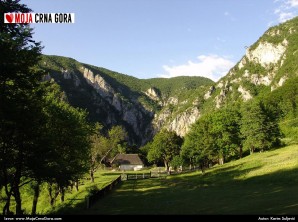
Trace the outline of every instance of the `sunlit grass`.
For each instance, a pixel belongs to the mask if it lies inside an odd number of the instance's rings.
[[[109,195],[98,201],[91,209],[82,211],[83,214],[201,214],[281,214],[298,214],[298,145],[292,145],[287,147],[261,153],[255,153],[242,159],[230,162],[221,166],[217,165],[210,169],[204,174],[199,171],[181,175],[169,176],[165,179],[149,179],[134,181],[126,181],[116,190]]]
[[[57,213],[61,214],[66,213],[70,214],[75,211],[81,210],[86,208],[86,203],[85,198],[88,196],[91,189],[101,189],[111,183],[115,179],[120,175],[118,174],[110,174],[109,171],[100,171],[95,173],[95,181],[93,184],[90,180],[84,179],[80,180],[79,191],[76,191],[74,187],[73,190],[67,189],[65,195],[65,201],[63,202],[60,201],[60,197],[59,195],[53,208],[50,204],[50,200],[47,189],[47,184],[42,184],[40,196],[38,200],[37,210],[37,214],[53,214]],[[21,188],[22,208],[25,214],[31,214],[33,195],[33,191],[28,184]],[[11,210],[14,211],[15,205],[14,199],[12,197],[11,206]],[[0,204],[1,210],[3,207],[4,201]]]

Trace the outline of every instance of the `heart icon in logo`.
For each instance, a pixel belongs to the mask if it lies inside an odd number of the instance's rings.
[[[14,16],[13,14],[6,14],[6,20],[10,23],[12,23]]]

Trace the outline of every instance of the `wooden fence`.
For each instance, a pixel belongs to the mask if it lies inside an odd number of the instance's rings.
[[[186,173],[196,171],[200,169],[199,167],[194,167],[196,168],[182,170],[180,171],[168,171],[170,172],[164,171],[151,171],[148,173],[124,173],[121,175],[121,179],[122,181],[129,180],[149,179],[152,178],[165,178],[170,175],[173,175]]]
[[[91,207],[96,201],[103,197],[109,192],[117,185],[121,182],[121,176],[118,176],[113,182],[102,189],[100,190],[96,190],[92,192],[92,194],[86,197],[86,205],[87,209]]]
[[[192,172],[199,170],[201,170],[201,168],[199,167],[194,167],[190,169],[185,169],[178,171],[171,171],[167,174],[169,175],[171,175],[182,174]]]
[[[124,180],[132,180],[147,179],[151,178],[151,172],[147,173],[125,173],[121,175],[121,179]]]
[[[154,171],[150,172],[151,174],[151,178],[165,178],[170,174],[168,172],[164,171]]]

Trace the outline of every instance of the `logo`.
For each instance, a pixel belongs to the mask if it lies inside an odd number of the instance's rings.
[[[4,13],[4,23],[20,23],[24,24],[31,23],[75,23],[75,13]]]
[[[14,15],[12,14],[5,13],[5,19],[6,19],[8,23],[12,23],[13,19],[14,19]]]

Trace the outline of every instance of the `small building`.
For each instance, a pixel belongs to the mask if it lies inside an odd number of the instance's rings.
[[[134,170],[134,171],[142,169],[144,166],[144,165],[138,154],[117,154],[113,159],[111,162],[111,165],[115,165],[120,167],[118,168],[121,170]]]

